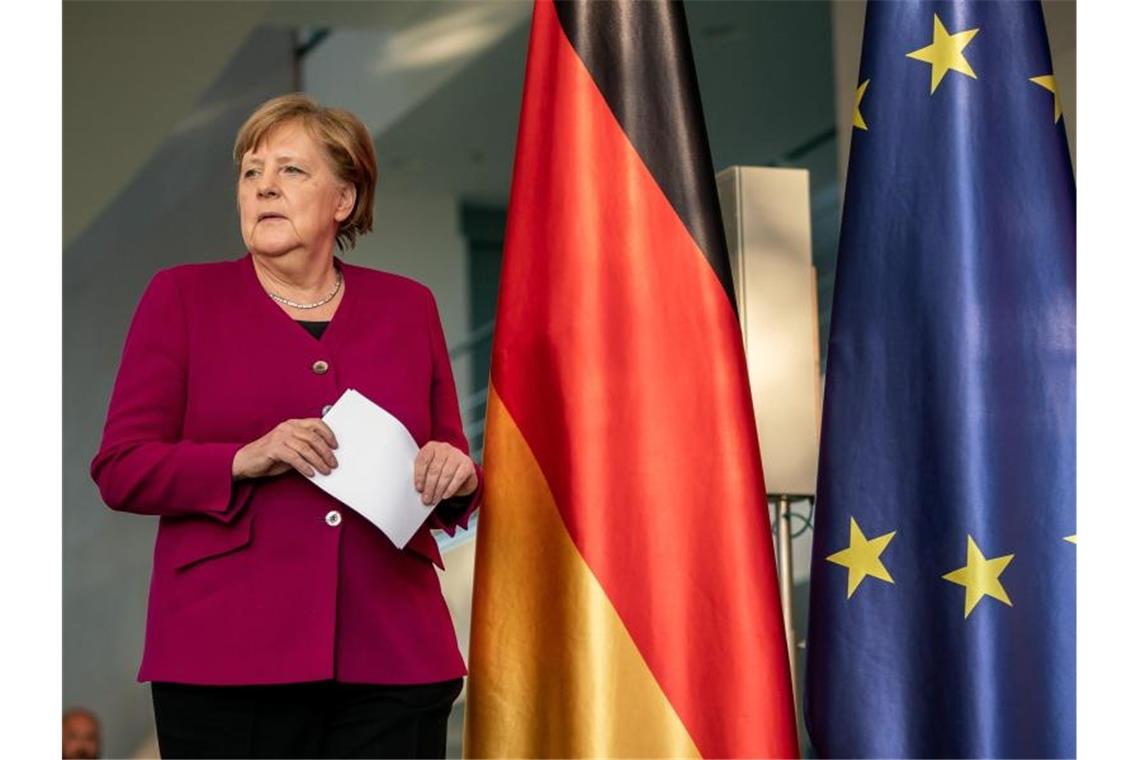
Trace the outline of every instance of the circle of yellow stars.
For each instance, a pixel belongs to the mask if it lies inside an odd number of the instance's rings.
[[[981,600],[988,595],[1012,608],[1013,604],[999,578],[1014,559],[1013,554],[991,557],[985,555],[972,536],[968,534],[966,545],[966,564],[940,576],[947,581],[965,588],[964,618],[968,618]],[[874,578],[893,585],[894,581],[881,556],[896,534],[894,531],[868,539],[852,515],[849,525],[849,542],[847,547],[826,557],[826,560],[847,569],[847,600],[851,598],[866,578]],[[1076,544],[1076,534],[1064,537],[1065,541]]]
[[[930,44],[907,53],[907,57],[930,65],[930,95],[934,94],[948,73],[952,71],[976,80],[978,77],[964,51],[981,29],[977,27],[950,34],[937,14],[933,14],[932,38]],[[1060,95],[1054,74],[1050,73],[1027,78],[1030,82],[1053,94],[1054,124],[1058,123],[1062,114]],[[852,118],[853,128],[869,131],[869,127],[861,111],[860,107],[871,81],[869,77],[857,86]]]

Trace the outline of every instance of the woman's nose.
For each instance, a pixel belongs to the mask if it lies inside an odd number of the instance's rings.
[[[275,183],[271,177],[263,177],[259,183],[257,190],[259,197],[274,197],[278,192]]]

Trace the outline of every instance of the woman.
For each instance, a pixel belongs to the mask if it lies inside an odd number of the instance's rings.
[[[164,757],[442,757],[447,718],[466,673],[433,565],[444,566],[429,528],[463,528],[480,501],[482,474],[467,454],[450,364],[434,299],[425,287],[402,277],[343,263],[333,256],[371,229],[376,166],[370,134],[355,116],[293,94],[265,102],[238,131],[235,147],[241,232],[248,252],[236,260],[173,267],[155,274],[141,300],[128,333],[99,451],[90,470],[111,509],[160,516],[150,591],[145,650],[137,680],[150,681],[160,748]],[[400,419],[421,447],[411,477],[433,514],[403,551],[395,547],[376,527],[308,480],[337,466],[337,440],[321,417],[347,388],[354,388]]]

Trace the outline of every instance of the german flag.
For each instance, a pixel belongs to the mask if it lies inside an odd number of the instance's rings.
[[[465,750],[474,757],[687,756],[797,756],[793,703],[761,463],[734,294],[692,57],[682,5],[656,0],[537,2],[534,8],[492,359],[485,448],[486,494],[478,531]]]

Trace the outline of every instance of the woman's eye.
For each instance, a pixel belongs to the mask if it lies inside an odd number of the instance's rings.
[[[285,167],[285,172],[300,173],[304,172],[298,167],[289,165]]]
[[[255,176],[258,170],[253,169],[249,169],[244,172],[243,177],[248,178]]]

